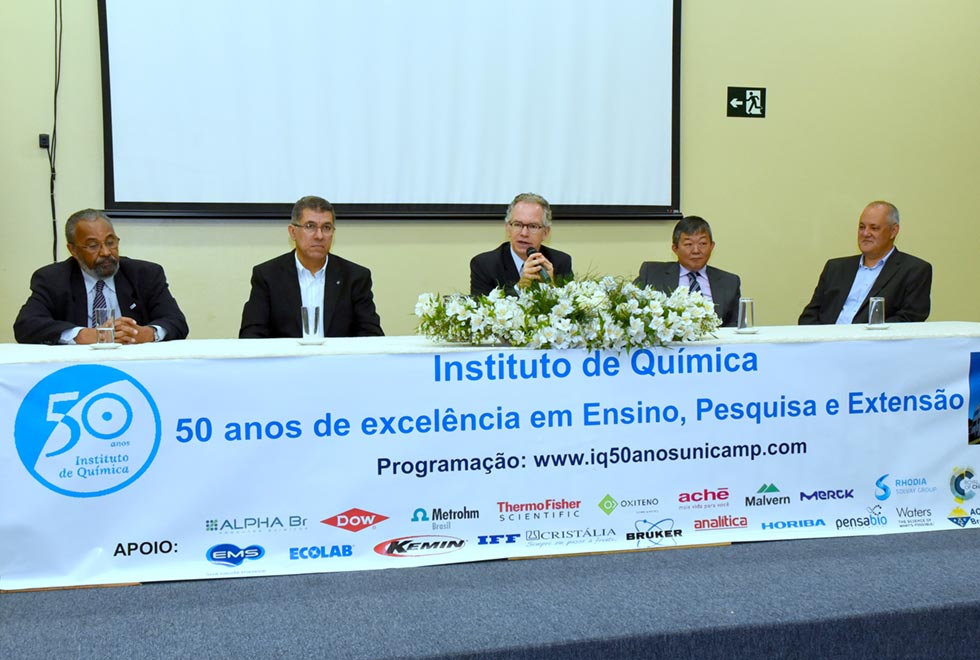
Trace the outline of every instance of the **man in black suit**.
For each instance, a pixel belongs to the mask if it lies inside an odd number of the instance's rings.
[[[858,227],[858,246],[862,255],[831,259],[825,264],[812,297],[799,318],[799,324],[843,324],[868,322],[868,302],[870,297],[885,297],[886,322],[924,322],[930,313],[932,267],[928,262],[897,250],[893,244],[900,230],[898,209],[890,202],[876,201],[869,204],[861,214]]]
[[[328,337],[383,336],[373,298],[371,274],[369,270],[330,252],[335,229],[334,207],[322,197],[306,196],[297,201],[293,207],[288,232],[297,249],[253,267],[250,297],[244,305],[239,338],[302,337],[301,308],[321,308],[318,334]]]
[[[109,307],[115,310],[115,343],[130,344],[185,338],[189,332],[186,320],[169,290],[163,267],[153,263],[119,256],[119,239],[110,220],[99,210],[87,209],[72,214],[66,222],[65,231],[70,258],[42,267],[33,274],[30,285],[31,295],[21,309],[14,323],[15,339],[20,343],[67,344],[93,344],[97,337],[93,322],[93,307]]]
[[[714,304],[715,312],[725,327],[733,327],[737,324],[738,302],[740,295],[740,278],[736,275],[707,265],[715,244],[713,240],[710,226],[702,217],[688,216],[681,219],[674,227],[672,239],[672,250],[677,257],[677,262],[644,262],[635,283],[641,286],[651,286],[667,294],[681,286],[686,286],[692,291],[699,291]]]
[[[516,286],[527,286],[532,281],[564,282],[572,278],[572,259],[568,254],[542,245],[543,240],[549,236],[552,222],[552,210],[547,200],[535,193],[523,193],[516,196],[509,205],[505,217],[505,229],[508,239],[495,250],[479,254],[471,259],[470,266],[471,296],[486,295],[495,287],[503,287],[508,295],[514,295]],[[528,256],[529,248],[534,251]]]

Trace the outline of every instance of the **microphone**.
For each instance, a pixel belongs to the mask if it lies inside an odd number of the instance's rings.
[[[542,281],[546,283],[550,281],[550,276],[546,269],[542,266],[539,271],[539,275]],[[529,247],[527,250],[527,258],[530,258],[532,255],[540,252],[539,250],[533,247]]]

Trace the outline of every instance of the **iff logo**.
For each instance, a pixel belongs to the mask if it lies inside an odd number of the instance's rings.
[[[615,498],[608,494],[598,503],[599,508],[605,513],[609,515],[619,506]]]
[[[890,474],[883,474],[875,483],[876,487],[875,498],[880,501],[886,500],[890,497],[891,489],[885,482],[885,480]]]
[[[59,494],[75,497],[97,497],[123,489],[139,478],[153,461],[161,441],[160,415],[151,396],[139,382],[120,370],[102,365],[79,365],[58,370],[38,382],[25,397],[17,413],[14,430],[15,445],[20,459],[27,471],[41,484]]]

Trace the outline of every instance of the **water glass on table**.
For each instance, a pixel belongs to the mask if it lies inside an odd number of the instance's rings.
[[[97,344],[108,344],[110,345],[115,343],[114,332],[114,324],[115,318],[113,309],[109,307],[98,307],[93,309],[93,319],[97,334],[96,341]]]

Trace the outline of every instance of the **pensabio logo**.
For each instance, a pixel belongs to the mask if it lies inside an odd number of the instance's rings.
[[[229,567],[238,567],[246,560],[259,560],[266,554],[263,546],[251,545],[244,548],[240,548],[233,544],[220,544],[210,548],[206,553],[207,560],[212,563]]]
[[[358,508],[353,508],[320,521],[322,523],[352,532],[358,532],[369,527],[376,525],[388,519],[389,517]]]
[[[106,495],[127,487],[144,474],[156,456],[161,440],[161,424],[159,412],[150,394],[139,382],[120,370],[102,365],[77,365],[58,370],[38,382],[25,397],[17,413],[14,429],[15,446],[22,464],[37,481],[54,492],[71,497],[96,497]]]

